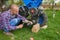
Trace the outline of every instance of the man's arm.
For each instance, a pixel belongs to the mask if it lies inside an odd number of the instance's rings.
[[[24,17],[18,14],[17,17],[18,15],[18,19],[19,18],[24,22],[26,23],[31,22],[31,23],[33,22],[29,21]]]

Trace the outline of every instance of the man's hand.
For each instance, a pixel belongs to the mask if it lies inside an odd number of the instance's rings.
[[[26,20],[22,22],[27,23],[34,24],[30,21]]]
[[[23,24],[20,24],[20,25],[16,27],[18,29],[23,27]]]
[[[33,25],[33,24],[30,20],[27,24],[27,26],[29,26]]]
[[[33,24],[31,21],[28,21],[28,23]]]

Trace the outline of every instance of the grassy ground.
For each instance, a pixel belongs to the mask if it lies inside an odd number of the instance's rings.
[[[16,37],[15,36],[15,40],[29,40],[30,38],[31,37],[32,37],[36,40],[60,40],[60,11],[56,11],[56,16],[53,20],[51,11],[46,11],[46,12],[48,16],[48,21],[49,19],[48,24],[48,28],[44,30],[45,29],[42,29],[37,33],[36,34],[31,32],[31,29],[29,27],[25,27],[21,29],[13,31],[12,32]],[[11,37],[9,36],[4,35],[3,33],[4,32],[0,30],[0,40],[11,40]]]

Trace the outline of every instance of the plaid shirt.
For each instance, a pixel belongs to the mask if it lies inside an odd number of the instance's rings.
[[[9,10],[7,11],[6,11],[1,14],[0,15],[0,29],[2,29],[6,28],[8,30],[13,30],[17,28],[10,25],[10,20],[15,18],[15,16],[11,15],[10,10]],[[17,15],[17,17],[24,21],[25,20],[27,20],[25,18],[20,15]]]

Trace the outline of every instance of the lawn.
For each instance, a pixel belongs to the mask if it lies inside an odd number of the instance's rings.
[[[15,38],[15,40],[29,40],[32,36],[34,39],[35,40],[60,40],[60,11],[56,11],[56,15],[54,19],[52,17],[52,13],[51,12],[53,11],[48,11],[50,10],[46,11],[45,11],[48,16],[48,28],[46,29],[39,29],[41,30],[37,33],[32,33],[30,27],[25,27],[21,29],[13,31],[11,32],[14,34]],[[4,35],[2,30],[0,30],[0,40],[11,40],[11,36]]]

